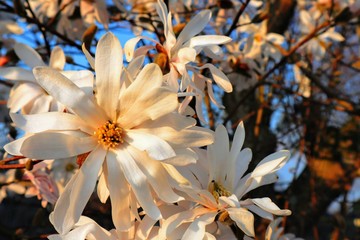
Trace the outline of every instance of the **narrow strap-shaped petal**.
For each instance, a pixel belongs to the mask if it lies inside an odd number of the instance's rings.
[[[58,70],[63,70],[64,67],[66,62],[66,58],[64,53],[62,49],[58,46],[56,46],[52,51],[51,53],[49,65],[51,67]]]
[[[39,84],[52,96],[58,101],[63,104],[69,108],[81,118],[95,128],[100,126],[109,120],[104,112],[92,99],[87,96],[85,92],[78,87],[70,80],[60,73],[50,68],[40,67],[42,68],[35,68],[33,72]]]
[[[10,117],[11,117],[16,126],[22,129],[26,132],[36,133],[48,130],[74,130],[81,129],[81,125],[85,123],[75,115],[67,113],[55,112],[49,112],[47,113],[43,113],[27,115],[23,115],[14,113],[10,113]]]
[[[80,220],[77,224],[76,222],[76,227],[68,233],[64,235],[57,234],[48,236],[49,240],[64,240],[62,239],[71,240],[82,240],[89,239],[90,235],[92,237],[91,239],[99,239],[115,240],[115,238],[111,236],[112,234],[108,231],[100,226],[93,220],[87,217],[83,216],[81,216]],[[86,221],[83,220],[86,219]]]
[[[256,205],[264,210],[273,214],[276,215],[282,216],[286,216],[291,215],[291,211],[287,209],[280,209],[270,198],[266,197],[262,198],[256,198],[252,199],[252,202]]]
[[[59,133],[55,132],[41,132],[27,138],[23,143],[21,147],[20,151],[24,156],[35,159],[57,159],[70,157],[85,153],[93,150],[97,143],[95,138],[91,136],[92,137],[81,138],[72,136],[68,134]]]
[[[230,81],[226,75],[220,70],[213,65],[211,64],[204,64],[204,65],[198,68],[198,69],[202,69],[207,68],[209,69],[214,80],[225,92],[232,92],[233,90],[232,85],[230,82]]]
[[[41,57],[34,49],[26,45],[21,43],[17,43],[16,45],[15,43],[14,49],[17,56],[28,66],[32,68],[39,66],[46,66]]]
[[[23,154],[20,152],[21,146],[22,146],[24,141],[29,137],[33,135],[31,134],[30,134],[23,137],[9,143],[8,143],[4,146],[4,150],[10,154],[14,156],[20,156]]]
[[[104,109],[107,114],[113,121],[116,120],[116,112],[120,90],[121,83],[120,80],[123,64],[123,52],[119,41],[113,34],[109,32],[102,37],[99,41],[96,52],[95,59],[95,64],[96,78],[95,82],[96,92],[96,99],[99,105]]]
[[[145,39],[150,41],[156,44],[158,43],[154,40],[148,37],[144,36],[139,36],[134,38],[133,38],[129,40],[125,43],[124,50],[126,59],[129,63],[134,57],[134,54],[135,48],[137,44],[140,40]],[[148,50],[150,50],[149,48]]]
[[[246,209],[244,208],[228,208],[227,210],[231,219],[236,222],[236,225],[247,235],[253,237],[255,236],[254,227],[254,218],[253,214]]]
[[[202,239],[204,238],[205,234],[205,230],[206,226],[214,222],[217,212],[212,212],[205,214],[195,219],[190,225],[185,232],[182,238],[182,240]]]
[[[37,98],[43,94],[41,87],[36,84],[29,83],[25,83],[14,87],[10,95],[7,106],[9,107],[12,112],[16,112],[31,103]]]
[[[271,154],[266,157],[258,164],[254,170],[251,175],[251,177],[255,178],[259,176],[263,176],[275,172],[284,166],[290,156],[290,152],[286,150],[282,150],[275,153]]]
[[[91,56],[91,55],[87,49],[86,50],[85,44],[82,44],[82,50],[85,55],[85,56],[91,67],[91,68],[95,70],[95,60],[93,56]]]
[[[229,141],[228,134],[226,129],[223,125],[219,125],[215,131],[215,141],[212,145],[208,146],[209,151],[208,152],[208,156],[211,154],[209,165],[210,175],[210,181],[215,180],[216,182],[223,183],[226,175],[232,166],[229,162],[229,160],[227,157],[229,150]]]
[[[150,191],[146,176],[144,174],[137,165],[133,158],[128,152],[126,148],[121,148],[117,150],[116,157],[117,161],[120,165],[127,180],[131,186],[133,192],[134,192],[137,199],[140,205],[149,216],[153,219],[158,220],[162,218],[159,208],[156,205]]]
[[[149,158],[146,153],[142,152],[131,147],[129,147],[129,152],[133,157],[139,167],[146,176],[148,182],[149,182],[159,198],[164,201],[168,203],[172,203],[177,202],[183,199],[183,198],[176,194],[173,190],[169,184],[169,175],[163,167],[161,163]]]
[[[175,214],[164,220],[159,231],[158,239],[165,239],[178,227],[183,223],[187,222],[191,222],[193,220],[197,217],[205,214],[210,212],[210,210],[206,208],[201,207],[197,208],[182,212]]]
[[[66,186],[63,192],[57,202],[52,216],[52,222],[57,231],[61,234],[65,234],[70,231],[70,230],[79,219],[83,210],[89,199],[94,190],[100,169],[102,165],[106,155],[106,150],[100,145],[92,151],[86,159],[78,172],[74,175],[70,181]]]
[[[210,20],[211,16],[211,11],[209,10],[203,10],[194,17],[185,27],[181,32],[177,39],[177,41],[175,45],[172,50],[172,51],[176,51],[182,44],[190,39],[203,30]]]
[[[36,81],[32,71],[18,67],[3,67],[5,68],[0,68],[0,77],[1,77],[8,80],[17,81],[26,81],[34,83],[36,83]]]
[[[197,47],[202,47],[214,45],[224,44],[229,42],[233,40],[230,37],[217,35],[203,35],[201,36],[196,36],[190,39],[186,44],[186,46],[189,46],[190,48]]]
[[[176,156],[175,152],[171,146],[165,141],[157,136],[139,131],[138,131],[131,130],[126,133],[126,138],[125,140],[132,146],[140,150],[145,151],[149,154],[150,157],[156,160],[161,160],[169,158]]]
[[[144,93],[141,99],[136,98],[131,98],[133,96],[124,96],[120,101],[121,105],[129,103],[129,104],[121,107],[122,111],[119,116],[118,122],[124,127],[128,129],[139,126],[144,122],[150,120],[155,120],[172,112],[175,111],[178,105],[177,97],[176,93],[174,93],[165,88],[161,88],[159,89],[155,89],[148,94]],[[128,102],[133,99],[133,102]]]
[[[121,156],[115,156],[119,153],[110,151],[109,150],[106,161],[107,171],[107,178],[110,195],[112,211],[112,216],[113,222],[115,226],[118,231],[127,231],[131,228],[131,224],[132,220],[129,206],[130,204],[130,192],[129,185],[124,175],[123,170],[117,158],[121,158],[121,161],[127,161]]]

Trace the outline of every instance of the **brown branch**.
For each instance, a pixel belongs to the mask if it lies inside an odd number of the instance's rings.
[[[45,30],[40,26],[40,22],[38,18],[36,16],[30,5],[29,0],[26,0],[27,5],[27,9],[29,10],[36,25],[37,25],[43,36],[45,44],[45,47],[47,51],[49,58],[51,54],[51,50],[49,42],[47,38]]]
[[[232,22],[232,24],[228,30],[225,34],[226,36],[230,36],[230,35],[234,29],[236,29],[238,24],[239,18],[240,18],[242,14],[245,10],[247,6],[250,2],[250,0],[246,0],[245,4],[244,2],[243,4],[237,13]]]

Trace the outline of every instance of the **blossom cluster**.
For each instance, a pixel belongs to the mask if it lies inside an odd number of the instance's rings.
[[[277,181],[276,172],[286,164],[290,157],[289,151],[282,150],[269,155],[263,159],[250,171],[249,166],[252,159],[252,149],[244,148],[245,130],[242,121],[237,126],[231,142],[226,126],[218,125],[214,131],[198,125],[194,115],[202,122],[206,122],[202,109],[204,98],[208,97],[212,103],[222,109],[222,104],[216,97],[213,89],[215,85],[223,92],[241,91],[255,84],[259,76],[264,74],[268,62],[278,63],[282,60],[286,40],[283,35],[266,32],[266,23],[255,24],[253,12],[262,5],[262,1],[252,1],[246,14],[242,15],[238,24],[249,23],[241,29],[248,33],[245,37],[240,30],[235,31],[238,41],[220,34],[225,22],[220,21],[231,13],[231,9],[219,11],[215,17],[219,20],[214,27],[216,34],[208,35],[202,34],[213,14],[210,10],[202,10],[177,32],[173,23],[173,16],[163,1],[151,4],[164,30],[164,38],[155,40],[147,36],[138,36],[127,41],[123,48],[117,37],[111,32],[105,33],[97,43],[95,57],[83,45],[83,51],[90,65],[90,70],[66,70],[66,56],[60,46],[52,48],[49,64],[45,63],[39,53],[25,44],[17,43],[13,46],[15,54],[27,67],[0,67],[0,76],[14,84],[9,95],[8,106],[13,124],[24,131],[23,136],[8,143],[4,148],[11,156],[23,156],[22,163],[38,163],[26,171],[23,178],[31,181],[33,187],[25,189],[15,184],[9,184],[16,192],[40,198],[44,207],[48,204],[53,208],[50,220],[58,234],[49,235],[49,239],[236,239],[231,226],[237,226],[244,234],[247,240],[255,237],[254,221],[256,216],[272,221],[268,228],[267,239],[278,239],[284,229],[276,230],[281,218],[274,220],[274,216],[287,216],[291,214],[291,210],[279,208],[269,197],[250,198],[248,193],[254,189]],[[95,19],[107,28],[108,22],[105,1],[62,1],[60,6],[56,1],[29,1],[39,20],[55,18],[59,9],[63,10],[57,28],[68,31],[67,20],[77,6],[81,9],[82,21],[89,25]],[[111,213],[114,229],[106,230],[92,219],[83,215],[84,209],[95,190],[101,203],[111,202]],[[331,27],[310,41],[305,50],[319,58],[323,58],[328,41],[340,42],[345,39]],[[305,38],[319,21],[325,21],[317,9],[311,8],[312,16],[305,10],[300,11],[301,27],[300,35]],[[8,30],[17,34],[21,32],[17,25],[6,24]],[[222,44],[233,55],[224,61]],[[299,91],[305,97],[310,94],[305,82]],[[201,64],[196,60],[201,54],[212,61]],[[294,65],[294,78],[300,78],[299,66]],[[124,9],[119,0],[113,3],[120,9]],[[249,80],[247,85],[238,80],[244,77]],[[150,43],[138,47],[138,43],[145,40]],[[146,60],[148,55],[153,55],[153,63]],[[0,191],[0,200],[6,194]],[[224,74],[228,70],[233,72],[229,75]],[[194,107],[189,104],[194,99]]]

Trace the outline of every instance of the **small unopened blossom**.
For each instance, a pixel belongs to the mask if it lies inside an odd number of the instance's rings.
[[[120,42],[112,33],[107,33],[99,41],[96,52],[94,66],[96,73],[94,97],[88,95],[65,76],[50,68],[42,67],[34,69],[36,80],[48,93],[67,108],[69,112],[56,112],[28,115],[12,114],[12,118],[16,125],[30,134],[6,145],[4,149],[13,155],[22,155],[35,159],[59,159],[77,156],[81,156],[80,168],[69,181],[59,199],[51,216],[55,229],[62,235],[68,233],[79,219],[83,210],[97,183],[97,192],[101,201],[105,202],[110,196],[112,207],[112,218],[117,231],[121,232],[129,230],[138,214],[137,207],[141,206],[148,216],[156,220],[161,219],[162,215],[154,200],[153,194],[166,203],[173,203],[183,199],[173,191],[172,186],[176,182],[188,184],[173,166],[195,163],[197,156],[190,148],[208,145],[213,142],[212,131],[195,126],[195,120],[174,112],[178,105],[177,94],[162,86],[162,72],[156,64],[150,64],[144,67],[129,86],[122,83],[123,54]]]
[[[201,239],[207,234],[206,230],[206,226],[212,223],[216,220],[221,224],[228,225],[234,223],[248,236],[255,237],[254,226],[254,219],[253,212],[262,217],[272,220],[274,215],[291,215],[291,210],[282,210],[267,197],[262,198],[242,199],[245,194],[254,189],[263,185],[273,183],[277,180],[276,173],[287,161],[289,157],[289,151],[280,151],[270,155],[260,161],[253,171],[244,176],[252,157],[251,150],[248,148],[241,150],[245,137],[244,124],[240,123],[235,133],[231,148],[225,127],[221,125],[217,127],[214,144],[208,146],[207,155],[207,159],[202,159],[202,165],[206,169],[207,165],[208,180],[199,184],[202,188],[195,187],[182,189],[188,196],[185,198],[197,203],[193,208],[176,214],[163,221],[159,232],[159,236],[164,239],[168,236],[172,235],[175,230],[184,223],[190,223],[178,237],[184,239]],[[190,168],[195,176],[203,176],[201,168]],[[199,181],[204,180],[204,177],[198,177]]]
[[[33,186],[28,189],[25,194],[27,196],[32,196],[36,195],[41,201],[43,208],[49,203],[54,205],[59,197],[60,193],[57,185],[50,175],[48,169],[46,169],[46,162],[45,165],[39,164],[35,165],[35,168],[30,171],[25,171],[23,178],[25,180],[29,180],[32,182]]]

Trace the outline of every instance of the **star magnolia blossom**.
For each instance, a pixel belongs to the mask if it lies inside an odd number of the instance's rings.
[[[117,231],[128,231],[137,215],[137,203],[141,206],[148,216],[154,219],[161,219],[161,214],[155,203],[150,186],[161,200],[168,203],[178,202],[181,198],[173,190],[171,184],[175,180],[186,182],[175,169],[173,165],[183,165],[196,161],[196,154],[188,148],[207,145],[213,142],[212,131],[195,126],[195,120],[184,117],[174,112],[178,105],[177,95],[162,86],[162,72],[156,64],[148,64],[138,75],[128,88],[121,83],[123,55],[120,43],[112,33],[107,33],[98,43],[95,59],[96,81],[95,97],[90,97],[63,75],[49,68],[36,68],[33,72],[40,85],[52,96],[71,110],[75,114],[56,112],[23,116],[12,113],[12,118],[15,124],[30,134],[5,146],[6,151],[14,155],[22,155],[35,159],[56,159],[77,156],[83,160],[81,167],[68,183],[55,206],[51,219],[57,231],[61,234],[67,234],[78,220],[99,178],[97,189],[100,200],[104,203],[110,195],[112,207],[112,218]]]
[[[235,133],[234,139],[229,152],[229,141],[225,127],[221,125],[216,129],[214,144],[208,146],[207,155],[207,161],[202,163],[203,166],[209,166],[209,176],[207,182],[200,184],[208,189],[184,188],[184,192],[197,204],[192,209],[178,213],[166,219],[162,224],[159,233],[160,239],[164,239],[169,235],[173,235],[174,230],[182,225],[191,222],[181,234],[180,238],[185,239],[202,239],[207,233],[205,227],[216,220],[220,222],[227,224],[235,223],[246,235],[254,237],[254,217],[250,210],[262,217],[272,220],[273,218],[272,214],[279,215],[291,215],[291,210],[281,210],[268,198],[259,198],[240,200],[246,193],[258,187],[275,182],[277,179],[275,172],[285,164],[289,157],[289,151],[280,151],[270,155],[263,159],[256,167],[253,172],[243,176],[247,169],[252,157],[251,149],[247,149],[241,150],[244,141],[245,133],[244,128],[242,123],[240,123]],[[200,173],[193,172],[195,176],[199,175],[198,180],[203,179]]]
[[[269,224],[265,234],[265,240],[304,240],[301,238],[297,238],[294,234],[290,233],[284,233],[284,228],[278,225],[282,222],[282,218],[278,218],[274,220]],[[250,238],[246,239],[245,237],[244,240],[250,240]]]
[[[20,110],[25,114],[31,114],[52,111],[64,111],[64,106],[57,101],[51,96],[37,83],[31,70],[28,70],[21,67],[7,67],[5,68],[0,68],[0,76],[8,80],[15,82],[15,84],[10,93],[10,96],[8,102],[8,106],[11,112],[17,112]],[[41,57],[35,50],[25,44],[17,43],[14,48],[17,55],[24,63],[32,69],[39,66],[46,66]],[[61,73],[69,78],[85,91],[88,93],[92,93],[93,74],[87,71],[64,71]],[[63,70],[66,61],[64,51],[59,47],[55,47],[51,53],[49,65],[52,69]]]
[[[221,59],[220,55],[222,54],[221,49],[218,45],[230,42],[231,38],[224,36],[215,35],[197,36],[205,27],[211,19],[211,11],[207,10],[202,11],[195,16],[184,28],[176,39],[173,29],[171,12],[169,13],[164,2],[159,0],[156,8],[159,16],[164,26],[165,42],[162,44],[150,38],[142,36],[137,37],[130,40],[126,43],[125,48],[126,59],[129,61],[137,56],[146,54],[148,50],[156,48],[158,54],[155,60],[166,74],[163,79],[171,89],[176,92],[180,89],[183,92],[186,88],[188,92],[193,92],[197,95],[202,95],[207,81],[210,96],[212,101],[219,105],[215,100],[212,90],[212,81],[199,73],[202,69],[208,69],[214,80],[225,92],[232,92],[232,87],[226,75],[210,63],[205,64],[200,67],[190,66],[190,63],[195,63],[197,55],[203,50],[208,57],[216,59]],[[155,46],[147,46],[141,47],[134,51],[135,45],[142,39],[146,39],[156,44]],[[191,79],[188,71],[192,71],[194,74],[201,76]],[[178,79],[181,75],[181,83],[179,87]]]
[[[157,240],[157,232],[158,228],[154,227],[148,232],[146,238],[139,237],[147,231],[146,225],[141,222],[137,222],[136,227],[135,226],[128,232],[119,234],[115,229],[109,231],[105,229],[100,226],[93,220],[85,216],[81,216],[79,220],[75,225],[73,230],[68,233],[63,235],[54,234],[47,237],[51,240],[96,240],[117,240],[140,239],[145,239],[150,240],[152,239]]]
[[[329,47],[330,42],[340,42],[345,40],[343,36],[339,33],[335,31],[335,27],[332,27],[318,35],[313,38],[303,47],[306,48],[307,52],[311,53],[315,60],[321,60],[325,56],[327,48]],[[310,15],[306,10],[301,10],[299,16],[300,14],[300,22],[302,23],[301,28],[303,35],[303,39],[308,34],[320,23],[324,21],[323,15],[320,11],[316,11]]]

